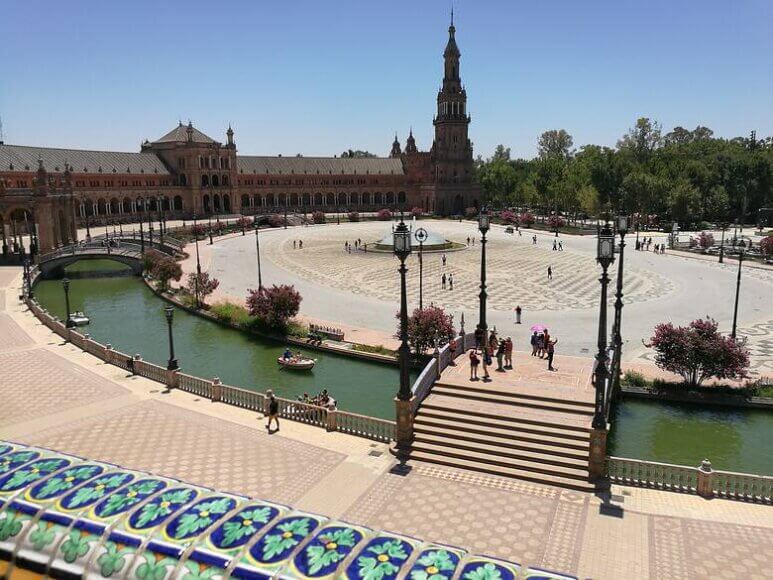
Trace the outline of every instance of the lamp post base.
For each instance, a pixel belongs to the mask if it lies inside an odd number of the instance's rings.
[[[412,406],[415,396],[408,400],[403,400],[395,397],[396,422],[394,454],[401,458],[405,457],[409,451],[413,440],[413,417]]]
[[[593,428],[590,433],[589,477],[592,482],[603,478],[605,474],[605,468],[607,441],[607,428]]]

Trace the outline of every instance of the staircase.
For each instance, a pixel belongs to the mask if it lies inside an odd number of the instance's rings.
[[[588,482],[589,434],[595,403],[576,395],[576,390],[567,388],[563,394],[554,387],[542,393],[540,388],[506,388],[495,383],[449,381],[443,382],[441,378],[421,404],[414,419],[414,439],[409,455],[409,459],[584,491],[595,491],[595,485]]]

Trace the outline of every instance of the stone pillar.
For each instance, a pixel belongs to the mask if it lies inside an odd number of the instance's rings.
[[[607,434],[607,430],[605,429],[592,429],[590,433],[589,480],[594,481],[604,477],[606,456]]]
[[[413,417],[412,406],[415,396],[408,400],[402,400],[395,397],[396,413],[396,431],[395,436],[396,442],[395,451],[398,456],[405,453],[409,450],[413,437]]]
[[[113,348],[112,346],[109,342],[105,347],[105,359],[104,357],[105,362],[110,363],[108,364],[113,364]]]
[[[221,381],[218,377],[214,377],[212,383],[213,383],[212,394],[212,399],[211,397],[212,402],[217,402],[221,400],[222,394],[222,385]]]
[[[337,410],[328,410],[326,418],[326,431],[330,432],[337,430]]]
[[[697,470],[697,478],[696,491],[699,496],[709,499],[713,497],[713,472],[710,461],[705,458]]]
[[[166,381],[167,387],[171,390],[179,387],[179,378],[178,374],[179,370],[178,369],[172,370],[167,369],[167,374]]]
[[[142,358],[140,354],[135,354],[133,358],[132,366],[131,367],[131,371],[133,375],[136,375],[137,373],[135,365],[136,362],[141,362]]]

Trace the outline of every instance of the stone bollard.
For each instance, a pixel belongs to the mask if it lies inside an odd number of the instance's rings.
[[[135,354],[132,360],[131,367],[131,371],[133,375],[137,374],[135,362],[141,362],[142,358],[140,354]]]
[[[104,348],[104,359],[106,363],[111,364],[113,363],[113,348],[111,344],[107,343]]]
[[[599,480],[605,476],[605,471],[607,439],[607,430],[603,428],[601,429],[592,429],[590,435],[589,475],[589,480],[594,481]]]
[[[696,494],[700,496],[709,499],[713,497],[713,472],[710,461],[708,459],[704,459],[697,470]]]
[[[221,400],[222,394],[222,385],[221,381],[218,377],[214,377],[212,383],[212,396],[211,398],[212,402],[217,402]]]
[[[337,430],[337,410],[327,410],[326,423],[326,431],[330,432]]]

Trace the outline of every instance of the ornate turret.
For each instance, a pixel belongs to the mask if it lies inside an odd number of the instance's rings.
[[[187,141],[188,144],[193,143],[193,138],[194,132],[192,122],[191,123],[190,119],[186,129]]]
[[[409,132],[409,135],[406,142],[406,146],[405,150],[406,154],[412,154],[417,153],[417,149],[414,137],[412,133],[412,127]]]
[[[226,133],[227,137],[227,146],[229,147],[233,147],[235,146],[233,138],[234,134],[234,132],[229,123],[229,125],[228,129]]]
[[[34,183],[34,195],[46,195],[48,187],[48,175],[44,165],[42,157],[38,157],[38,167],[35,178]]]
[[[65,169],[63,175],[63,185],[65,193],[72,193],[72,184],[71,173],[69,163],[65,160]]]
[[[390,154],[390,157],[395,158],[402,156],[401,146],[396,133],[395,138],[393,142],[392,147]]]

